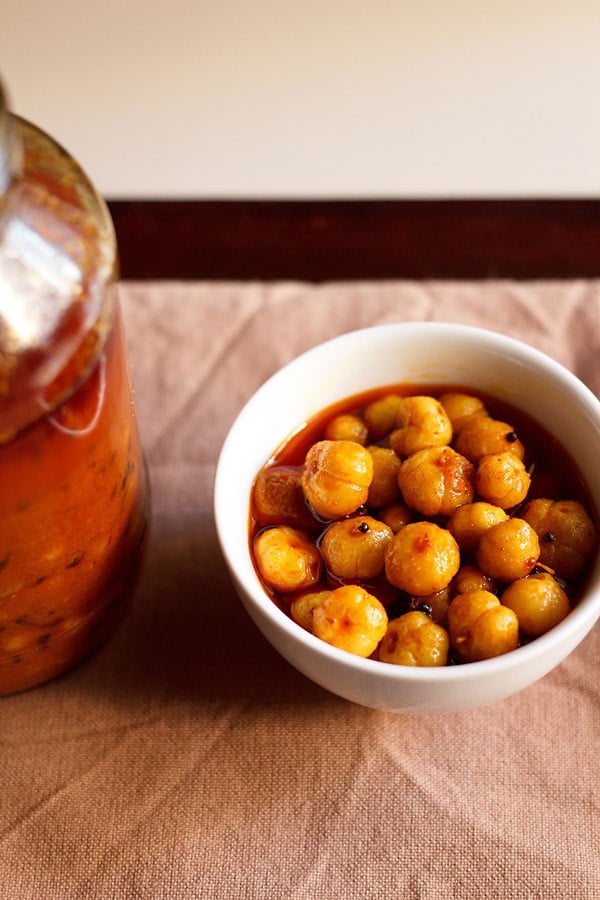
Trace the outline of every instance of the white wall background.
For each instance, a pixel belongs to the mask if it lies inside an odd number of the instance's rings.
[[[0,0],[0,69],[13,109],[51,132],[79,158],[103,193],[110,197],[351,197],[600,197],[600,0],[497,0],[113,0]]]

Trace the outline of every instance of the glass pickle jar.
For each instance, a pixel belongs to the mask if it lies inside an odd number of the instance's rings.
[[[122,321],[116,293],[117,257],[113,226],[105,205],[75,161],[46,134],[8,111],[0,87],[0,695],[32,687],[72,667],[105,640],[121,618],[136,581],[148,522],[148,484],[132,399]]]

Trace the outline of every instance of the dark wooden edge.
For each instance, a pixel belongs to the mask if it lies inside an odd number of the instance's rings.
[[[300,200],[204,200],[109,200],[120,249],[122,278],[127,279],[164,279],[255,280],[297,279],[314,281],[358,279],[485,279],[489,278],[562,279],[600,277],[600,199],[583,200]]]

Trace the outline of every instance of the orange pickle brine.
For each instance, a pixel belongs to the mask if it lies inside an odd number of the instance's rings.
[[[76,663],[102,642],[121,616],[134,585],[147,526],[147,493],[146,476],[131,399],[121,320],[117,316],[97,364],[79,389],[50,415],[33,424],[0,449],[0,694],[24,689],[49,678]]]
[[[105,205],[75,161],[47,135],[7,112],[0,87],[0,695],[35,686],[71,668],[105,640],[122,617],[136,582],[145,542],[149,510],[148,483],[132,397],[123,324],[116,294],[117,256],[113,227]]]

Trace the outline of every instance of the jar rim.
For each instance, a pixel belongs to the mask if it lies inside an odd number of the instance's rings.
[[[6,92],[0,80],[0,199],[6,193],[16,170],[17,154],[16,139],[11,115],[8,105]]]
[[[68,397],[99,355],[113,319],[118,277],[118,258],[113,224],[106,204],[78,162],[51,136],[18,115],[8,113],[9,127],[23,166],[10,166],[10,184],[3,197],[0,191],[0,219],[2,296],[0,302],[0,445]]]

